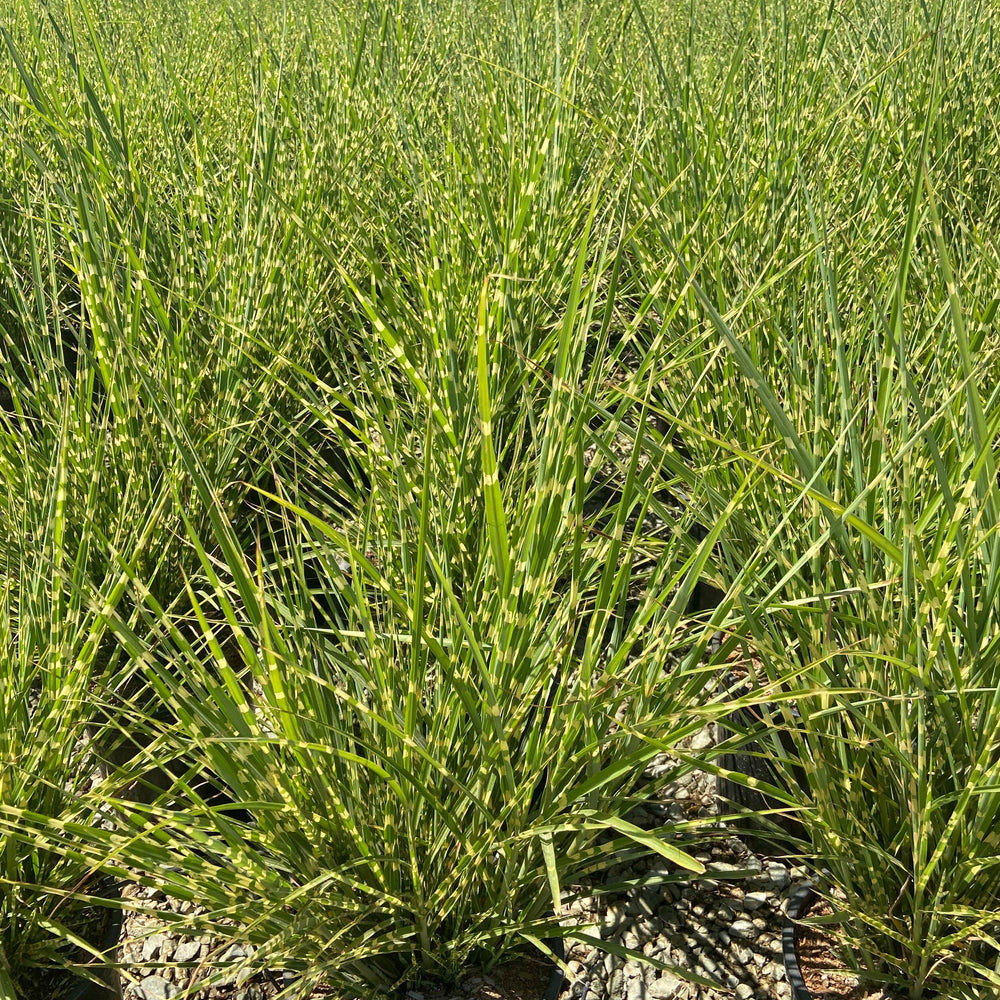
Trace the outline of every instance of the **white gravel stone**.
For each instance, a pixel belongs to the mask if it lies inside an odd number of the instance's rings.
[[[611,997],[616,998],[622,997],[623,993],[624,978],[622,969],[618,968],[613,971],[608,984],[608,992]]]
[[[232,963],[244,958],[249,957],[254,951],[251,947],[239,944],[232,944],[221,957],[221,963]]]
[[[775,963],[771,963],[763,970],[765,975],[777,982],[783,981],[786,973],[783,964]]]
[[[654,980],[647,988],[647,996],[652,1000],[679,1000],[689,995],[688,985],[682,980],[668,972],[664,972],[659,978]]]
[[[147,1000],[169,1000],[179,992],[176,987],[166,981],[162,976],[154,975],[144,979],[140,987],[141,994]]]
[[[167,937],[161,933],[154,933],[144,940],[142,947],[142,961],[146,962],[155,961],[159,958],[164,947],[167,943]]]
[[[770,886],[774,891],[780,891],[788,887],[790,883],[790,876],[787,868],[783,865],[771,863],[767,868],[767,874]]]
[[[743,871],[747,866],[740,865],[725,861],[711,860],[706,866],[709,871],[717,873],[725,873]]]
[[[178,944],[174,950],[173,961],[181,963],[195,961],[199,955],[202,947],[199,942],[191,940],[185,940]]]
[[[643,980],[641,977],[626,980],[626,1000],[645,1000],[646,996],[645,986]]]
[[[690,746],[692,750],[703,750],[715,745],[715,740],[709,726],[697,732],[691,739]]]
[[[729,932],[732,937],[747,940],[752,940],[757,938],[760,933],[760,929],[756,927],[753,923],[745,919],[741,919],[734,922],[729,928]]]

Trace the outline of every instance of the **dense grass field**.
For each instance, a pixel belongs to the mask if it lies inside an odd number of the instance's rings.
[[[1000,48],[993,4],[976,0],[639,0],[541,3],[287,0],[10,0],[0,23],[0,998],[23,997],[37,964],[64,962],[70,905],[107,872],[206,906],[202,929],[237,921],[258,962],[298,971],[301,996],[319,981],[363,998],[589,930],[559,924],[561,900],[616,860],[655,850],[695,878],[691,844],[711,829],[639,830],[626,817],[657,788],[643,771],[659,752],[744,703],[768,704],[769,726],[737,735],[769,753],[774,797],[803,820],[806,838],[791,844],[833,893],[849,962],[914,999],[996,996],[1000,986],[1000,618],[998,303],[1000,299]],[[711,750],[658,779],[717,764]],[[745,675],[727,693],[723,673],[737,660]]]

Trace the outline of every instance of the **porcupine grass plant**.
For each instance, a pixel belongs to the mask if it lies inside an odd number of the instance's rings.
[[[636,252],[655,262],[654,246],[691,288],[687,314],[696,330],[688,379],[661,386],[663,409],[686,435],[706,505],[732,495],[735,485],[764,474],[719,539],[719,569],[745,618],[732,626],[717,659],[721,667],[734,660],[775,706],[730,743],[731,750],[753,742],[780,780],[763,784],[728,775],[767,793],[805,824],[803,851],[831,903],[845,958],[864,980],[910,997],[993,997],[1000,979],[995,913],[1000,888],[993,831],[998,813],[996,630],[996,276],[1000,262],[990,232],[1000,201],[981,157],[996,147],[997,48],[978,5],[889,8],[866,3],[816,19],[799,17],[793,5],[773,5],[739,47],[721,91],[680,106],[679,119],[708,133],[684,167],[704,193],[703,228],[676,238],[669,206],[653,197],[669,181],[655,150],[647,157],[649,219],[660,237],[636,240]],[[751,188],[739,186],[766,150],[772,157]],[[748,124],[738,133],[722,125],[736,115]]]
[[[26,183],[5,202],[8,221],[28,210],[30,227],[6,226],[7,372],[17,424],[50,427],[59,393],[70,392],[81,457],[120,483],[114,504],[95,486],[90,507],[67,495],[67,531],[92,538],[73,590],[117,637],[88,691],[110,734],[120,729],[134,758],[117,761],[119,794],[101,794],[103,825],[10,811],[3,828],[73,858],[207,904],[203,925],[230,918],[259,949],[253,961],[301,972],[298,990],[325,976],[346,989],[390,987],[412,976],[454,976],[471,957],[494,963],[512,948],[558,934],[562,889],[638,851],[660,851],[685,872],[701,866],[673,842],[684,830],[644,832],[624,817],[657,787],[642,774],[655,755],[701,724],[699,671],[666,668],[688,648],[683,611],[712,546],[647,523],[649,467],[642,405],[609,389],[622,376],[617,326],[650,323],[620,245],[629,223],[629,184],[617,160],[641,141],[641,121],[626,142],[602,120],[601,103],[617,103],[627,76],[593,77],[603,51],[582,14],[534,19],[492,9],[471,29],[455,16],[430,33],[410,9],[326,26],[273,13],[225,23],[193,4],[170,38],[206,48],[196,65],[166,43],[154,11],[134,59],[114,25],[72,2],[7,25],[7,114],[21,140],[11,154]],[[41,364],[21,365],[21,333],[54,326],[57,334]],[[342,469],[324,468],[310,451],[317,430],[341,446]],[[620,482],[617,500],[591,501],[598,468],[611,464]],[[207,770],[228,788],[232,806],[206,803],[195,780]],[[269,511],[263,522],[241,520],[247,493]],[[130,583],[110,605],[105,587],[122,574]],[[76,343],[73,365],[60,352],[61,330]],[[312,613],[317,582],[328,614]]]
[[[338,593],[339,620],[320,622],[312,615],[300,554],[275,571],[248,567],[221,506],[212,507],[211,545],[188,525],[188,538],[203,563],[188,592],[200,629],[192,642],[151,598],[145,602],[145,643],[121,621],[114,626],[133,662],[140,663],[178,725],[154,731],[156,746],[191,774],[206,769],[224,778],[233,805],[211,808],[183,780],[159,803],[113,803],[137,832],[155,823],[156,841],[108,833],[107,847],[166,891],[209,907],[199,926],[233,918],[241,938],[258,947],[248,966],[294,970],[302,996],[322,980],[351,995],[426,980],[452,981],[472,962],[494,963],[527,944],[548,953],[551,936],[594,938],[594,929],[560,925],[565,892],[638,852],[658,851],[684,873],[703,867],[683,850],[684,824],[643,831],[626,817],[678,771],[650,780],[646,766],[722,708],[700,709],[705,672],[688,662],[684,610],[716,534],[698,548],[648,535],[645,482],[656,470],[640,466],[641,446],[622,462],[621,496],[598,531],[583,519],[588,483],[614,447],[614,432],[589,428],[597,373],[582,374],[583,330],[593,317],[605,263],[583,284],[587,231],[580,238],[552,371],[536,372],[534,390],[545,401],[530,435],[515,420],[504,448],[492,434],[495,385],[506,376],[489,361],[507,327],[503,307],[485,282],[463,357],[443,369],[467,373],[453,384],[455,404],[443,393],[424,394],[438,376],[383,347],[370,382],[357,385],[352,423],[365,430],[355,458],[372,484],[366,504],[345,522],[316,512],[314,487],[305,481],[269,498],[285,510],[291,550],[319,561],[327,591]],[[207,502],[211,482],[180,432],[176,445]],[[392,343],[419,344],[423,324],[394,328]],[[237,636],[239,656],[225,655],[216,637],[224,630]],[[400,381],[413,387],[408,407],[395,400]]]

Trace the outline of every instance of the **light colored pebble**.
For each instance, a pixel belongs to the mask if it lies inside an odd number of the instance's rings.
[[[623,993],[624,976],[621,968],[617,968],[611,975],[608,985],[608,992],[611,997],[616,998],[620,998]]]
[[[756,939],[760,933],[760,929],[750,921],[742,919],[734,922],[730,927],[729,932],[732,937],[748,940]]]
[[[692,750],[704,750],[714,745],[715,741],[713,736],[708,727],[697,732],[692,738],[690,745]]]
[[[720,873],[741,871],[750,866],[739,865],[728,862],[715,860],[708,863],[707,867],[709,871]]]
[[[237,943],[230,946],[221,957],[221,964],[232,963],[250,956],[253,952],[253,948]]]
[[[184,940],[175,947],[173,955],[173,961],[181,963],[194,961],[199,955],[202,946],[198,941],[190,940]]]
[[[631,979],[642,978],[643,968],[640,964],[631,960],[626,962],[625,966],[623,968],[623,973],[626,979]]]
[[[168,1000],[177,995],[178,991],[174,986],[165,980],[162,976],[154,975],[145,978],[142,982],[140,989],[142,996],[147,1000]]]
[[[155,961],[160,957],[162,950],[167,943],[167,939],[165,935],[161,933],[154,933],[147,938],[143,943],[142,948],[142,961],[146,962]]]
[[[626,980],[626,1000],[645,1000],[646,996],[645,986],[642,977],[641,977]]]
[[[767,869],[767,874],[770,885],[772,889],[779,891],[787,887],[790,883],[790,876],[787,868],[783,865],[771,863]]]
[[[652,982],[647,989],[647,996],[652,1000],[675,1000],[687,996],[688,990],[685,982],[669,972],[664,972],[660,977]]]

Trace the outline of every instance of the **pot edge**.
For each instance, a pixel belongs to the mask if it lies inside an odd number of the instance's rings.
[[[791,988],[791,1000],[813,1000],[812,995],[806,985],[799,966],[796,948],[796,923],[812,903],[817,896],[815,883],[809,881],[800,886],[788,899],[782,933],[782,949],[786,978]]]

